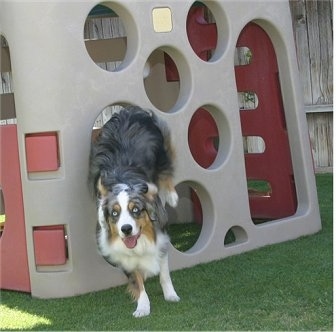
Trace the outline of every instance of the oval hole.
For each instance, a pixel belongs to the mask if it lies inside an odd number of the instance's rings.
[[[256,93],[252,91],[246,91],[242,92],[238,92],[238,96],[239,108],[241,111],[255,110],[258,106],[258,97]]]
[[[212,12],[206,5],[198,1],[193,3],[188,13],[186,26],[188,39],[191,46],[197,56],[201,59],[205,61],[209,61],[212,57],[216,49],[218,40],[217,33],[217,27],[215,19]]]
[[[216,159],[218,153],[219,141],[219,131],[216,122],[211,114],[204,108],[199,108],[194,114],[190,122],[188,132],[188,142],[191,153],[194,159],[201,167],[206,168],[210,167]]]
[[[144,79],[144,85],[147,96],[153,105],[161,111],[166,112],[170,110],[176,103],[178,99],[180,91],[180,77],[177,66],[172,57],[161,49],[155,49],[148,58],[143,71]]]
[[[243,136],[244,152],[245,153],[264,153],[266,148],[266,146],[265,142],[263,138],[259,136]]]
[[[92,60],[101,68],[107,71],[113,71],[117,70],[125,58],[127,47],[127,36],[125,28],[121,19],[115,11],[105,5],[99,4],[92,9],[85,22],[84,29],[84,40],[87,51]]]
[[[203,212],[199,198],[195,190],[190,186],[184,183],[181,183],[176,186],[176,190],[179,196],[179,201],[178,206],[174,209],[166,205],[166,207],[168,214],[168,230],[171,240],[172,245],[179,251],[184,252],[191,248],[195,244],[199,237],[202,229],[203,219]]]

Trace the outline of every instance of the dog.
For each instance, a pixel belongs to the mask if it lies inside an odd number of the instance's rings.
[[[97,212],[98,216],[97,231],[97,241],[99,252],[109,263],[122,269],[128,278],[128,289],[138,305],[133,313],[134,318],[150,315],[150,302],[144,286],[145,279],[158,274],[165,300],[175,302],[180,300],[172,284],[168,264],[168,251],[170,240],[166,231],[167,215],[164,205],[167,203],[173,207],[177,206],[178,196],[173,183],[173,165],[174,153],[170,139],[170,134],[167,124],[158,118],[154,113],[135,106],[130,106],[112,114],[111,118],[100,130],[91,143],[89,181],[97,200]]]

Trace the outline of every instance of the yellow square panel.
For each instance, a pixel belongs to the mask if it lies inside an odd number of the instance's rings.
[[[160,8],[154,8],[152,12],[153,23],[153,27],[155,32],[169,32],[173,29],[172,22],[172,17],[170,8],[166,7]]]

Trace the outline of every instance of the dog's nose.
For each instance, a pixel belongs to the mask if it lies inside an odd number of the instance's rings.
[[[132,225],[128,224],[126,224],[121,227],[121,231],[126,235],[130,235],[132,231]]]

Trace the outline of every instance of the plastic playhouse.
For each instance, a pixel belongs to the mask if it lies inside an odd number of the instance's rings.
[[[202,226],[200,236],[192,248],[183,253],[172,246],[170,252],[170,266],[173,271],[317,232],[321,227],[313,165],[300,85],[288,1],[239,1],[217,0],[207,1],[119,0],[101,3],[98,7],[96,1],[47,2],[19,1],[0,1],[1,74],[11,72],[13,92],[2,90],[0,128],[0,212],[6,216],[0,239],[1,271],[0,288],[30,292],[33,296],[45,298],[71,296],[119,285],[127,281],[122,273],[107,263],[96,251],[96,208],[87,186],[88,160],[92,131],[97,118],[105,108],[130,104],[152,109],[169,123],[177,154],[176,183],[190,186],[194,217]],[[234,234],[234,241],[226,245],[224,241],[229,231]]]

